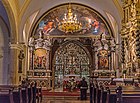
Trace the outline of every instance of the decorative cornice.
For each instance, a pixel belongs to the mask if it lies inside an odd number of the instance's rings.
[[[20,44],[16,43],[18,44],[8,44],[10,45],[10,49],[12,49],[23,50],[24,48],[24,44]]]

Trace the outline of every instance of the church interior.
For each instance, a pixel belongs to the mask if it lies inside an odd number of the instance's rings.
[[[67,95],[72,98],[80,94],[80,90],[77,86],[82,79],[84,77],[88,84],[87,99],[85,102],[81,101],[76,98],[74,101],[79,100],[76,102],[68,102],[64,101],[71,98],[67,98],[63,99],[63,102],[60,100],[56,103],[96,103],[114,103],[139,103],[140,97],[140,0],[0,0],[0,101],[4,99],[3,90],[8,90],[9,98],[9,102],[0,102],[0,103],[24,103],[30,103],[23,100],[19,99],[20,102],[10,102],[15,101],[14,96],[14,90],[21,87],[21,94],[17,95],[24,98],[22,95],[22,88],[29,88],[23,85],[33,85],[37,88],[41,88],[41,94],[43,94],[43,103],[55,103],[54,98],[60,95],[64,96]],[[94,90],[91,85],[93,83],[95,88],[101,89],[101,98],[102,102],[98,102],[97,100],[99,92],[96,93],[96,96],[91,93],[96,90]],[[104,102],[104,93],[101,87],[106,88],[110,88],[111,93],[106,92],[106,102]],[[32,103],[42,103],[37,101]],[[53,102],[49,102],[49,98]],[[74,95],[73,93],[79,93]],[[10,94],[12,94],[12,100]],[[117,98],[115,100],[111,98]],[[46,95],[50,98],[45,97]],[[56,93],[60,92],[60,94]]]

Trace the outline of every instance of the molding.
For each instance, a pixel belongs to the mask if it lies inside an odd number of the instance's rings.
[[[105,14],[105,13],[108,19],[108,21],[110,23],[111,26],[110,26],[112,30],[113,33],[112,36],[115,38],[117,33],[119,32],[116,33],[115,30],[116,29],[116,25],[118,26],[118,28],[120,30],[119,26],[115,18],[110,12],[104,11]],[[111,19],[113,18],[114,19],[115,24],[113,22]],[[111,17],[113,17],[111,18]],[[115,25],[115,24],[117,24]]]
[[[20,50],[24,50],[24,45],[22,44],[10,44],[10,49],[15,49]]]
[[[26,0],[23,5],[21,9],[20,10],[19,18],[21,19],[24,13],[31,1],[32,0]],[[21,21],[21,20],[20,19],[20,21]]]
[[[118,0],[113,0],[113,1],[115,5],[118,10],[121,17],[122,19],[123,17],[123,10],[121,5],[120,4]]]
[[[14,0],[17,12],[17,17],[20,12],[20,9],[19,0]]]
[[[13,12],[12,8],[8,0],[2,0],[2,2],[4,6],[7,13],[10,24],[10,29],[11,27],[10,34],[10,38],[12,41],[10,42],[14,42],[15,41],[16,43],[17,39],[17,34],[16,36],[17,32],[16,30],[15,27],[16,29],[15,15]]]
[[[26,37],[24,41],[25,42],[25,44],[28,44],[29,38],[31,37],[31,33],[30,33],[33,29],[32,27],[33,27],[34,24],[37,16],[39,14],[40,10],[38,10],[32,13],[26,20],[24,25],[24,28],[22,32],[22,35],[23,35],[23,31],[25,30],[25,36]],[[30,23],[29,20],[33,16],[33,18],[32,21]],[[26,26],[28,26],[29,28],[27,29],[27,27]],[[26,25],[26,26],[25,26]]]

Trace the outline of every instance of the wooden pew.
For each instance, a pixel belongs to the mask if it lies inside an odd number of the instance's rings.
[[[20,88],[15,88],[13,91],[13,99],[14,103],[21,103],[20,90]]]
[[[28,102],[26,103],[32,103],[33,101],[33,92],[32,87],[28,87]]]
[[[100,103],[101,97],[101,89],[98,89],[97,91],[96,100],[97,102],[95,103]]]
[[[21,87],[19,87],[14,90],[13,91],[13,97],[14,103],[32,103],[33,99],[33,93],[32,88],[28,87],[29,88],[25,87],[27,88],[23,87],[24,88]]]
[[[37,87],[35,86],[33,86],[32,89],[33,95],[33,99],[32,103],[36,103],[36,91]]]
[[[107,91],[103,91],[102,94],[102,101],[101,99],[102,103],[107,103]]]
[[[14,103],[13,98],[13,91],[12,93],[13,87],[6,85],[0,85],[0,103]]]
[[[90,84],[90,103],[94,103],[94,89],[95,87],[92,81]]]
[[[109,97],[109,102],[107,103],[116,103],[117,99],[117,98],[116,94],[110,94]]]
[[[123,103],[139,103],[140,101],[140,94],[123,94],[122,98],[123,96]]]
[[[33,103],[33,92],[35,93],[34,96],[34,100],[36,100],[36,91],[35,87],[33,90],[33,87],[30,87],[26,88],[28,87],[15,86],[11,85],[13,86],[9,85],[11,86],[5,85],[0,85],[0,103]],[[39,89],[38,92],[40,94],[41,100],[39,101],[42,101],[42,93],[41,91],[43,90]]]
[[[101,92],[100,99],[99,103],[106,103],[107,99],[107,90],[105,89],[104,88],[101,84],[100,88]]]
[[[94,90],[93,99],[94,103],[96,103],[96,99],[97,91],[98,88],[94,88]]]
[[[36,93],[36,101],[37,103],[41,103],[42,101],[42,88],[37,88]]]
[[[109,103],[109,101],[110,89],[109,87],[106,87],[107,94],[107,98],[106,103]]]
[[[28,100],[28,94],[27,87],[23,88],[21,88],[21,93],[22,99],[22,103],[27,103],[28,102],[27,98]]]

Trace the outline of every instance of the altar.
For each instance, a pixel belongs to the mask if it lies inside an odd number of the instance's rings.
[[[78,85],[80,81],[81,80],[80,75],[66,75],[65,77],[64,75],[63,84],[63,91],[70,91],[68,92],[78,91],[79,90]]]

